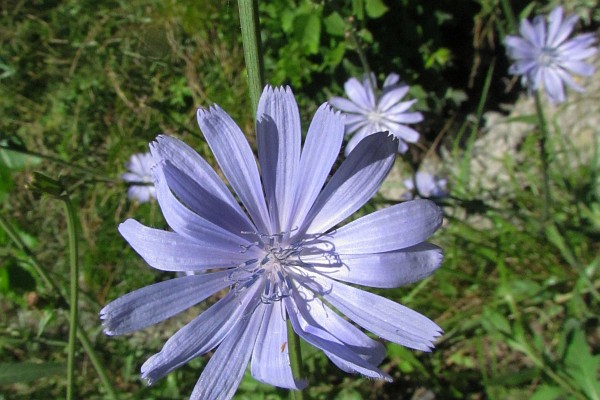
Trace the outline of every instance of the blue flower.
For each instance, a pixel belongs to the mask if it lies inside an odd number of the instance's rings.
[[[403,182],[404,186],[410,191],[405,197],[409,199],[414,197],[413,193],[421,197],[430,198],[440,198],[448,195],[447,188],[447,180],[444,178],[440,178],[426,171],[418,171],[413,178],[405,179]],[[416,183],[416,194],[415,191],[415,181]]]
[[[128,190],[128,196],[130,200],[137,200],[141,203],[147,202],[156,197],[156,193],[153,181],[151,170],[154,163],[153,159],[150,153],[139,153],[131,156],[129,160],[125,165],[128,170],[129,171],[121,175],[122,180],[130,184]]]
[[[577,91],[583,92],[584,88],[575,83],[571,74],[590,76],[594,73],[595,68],[583,60],[595,54],[597,50],[593,45],[596,39],[593,34],[581,34],[567,40],[577,21],[577,16],[573,15],[569,16],[563,20],[563,7],[557,7],[548,15],[548,25],[542,16],[536,16],[532,23],[525,19],[520,22],[520,36],[508,36],[504,39],[508,54],[514,61],[509,70],[510,74],[522,76],[522,83],[532,91],[544,88],[551,102],[556,103],[564,102],[565,98],[564,84]]]
[[[328,181],[329,172],[338,155],[343,137],[343,117],[324,104],[317,110],[302,147],[299,112],[290,88],[264,89],[257,110],[257,142],[260,170],[244,134],[227,113],[217,106],[197,111],[199,125],[226,179],[235,192],[236,198],[206,161],[183,142],[167,136],[159,136],[150,148],[156,164],[153,171],[159,205],[172,231],[149,228],[130,218],[119,226],[120,233],[151,267],[164,271],[196,271],[200,274],[175,278],[131,292],[105,306],[100,313],[107,335],[127,334],[169,318],[227,288],[217,302],[172,336],[160,351],[142,365],[142,375],[150,384],[192,359],[215,350],[192,392],[191,399],[231,399],[249,363],[252,376],[263,383],[290,389],[301,389],[306,382],[293,379],[287,345],[287,319],[300,338],[323,351],[341,370],[391,382],[391,377],[377,367],[385,356],[385,347],[331,309],[331,305],[359,326],[387,340],[427,352],[442,330],[433,322],[411,309],[346,283],[389,289],[425,278],[440,266],[442,249],[426,242],[443,221],[440,209],[428,200],[415,200],[377,211],[335,230],[336,226],[364,205],[377,191],[393,165],[398,141],[386,133],[375,133],[359,143]]]
[[[377,97],[375,79],[375,75],[366,76],[361,83],[357,78],[350,78],[344,86],[348,99],[340,97],[334,97],[329,100],[332,105],[346,114],[345,133],[354,135],[347,144],[345,152],[347,156],[362,139],[371,134],[384,131],[388,131],[398,139],[398,153],[405,153],[408,149],[407,143],[416,143],[419,139],[419,133],[406,125],[420,122],[424,119],[420,112],[407,112],[417,100],[401,101],[409,91],[409,86],[400,82],[400,76],[392,72],[386,78],[383,85],[381,96]]]

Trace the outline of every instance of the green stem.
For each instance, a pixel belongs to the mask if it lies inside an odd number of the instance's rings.
[[[576,385],[571,384],[568,380],[564,378],[558,373],[553,371],[551,367],[546,364],[541,358],[536,355],[527,342],[521,343],[522,347],[523,346],[522,350],[542,372],[548,376],[552,380],[575,398],[579,400],[585,400],[588,398],[579,391]]]
[[[264,84],[264,79],[263,64],[260,35],[260,27],[258,11],[258,0],[238,0],[243,45],[247,72],[251,103],[254,115],[256,115],[257,107]]]
[[[0,214],[0,226],[7,234],[20,251],[21,251],[31,260],[31,264],[36,272],[41,278],[46,286],[50,287],[54,291],[60,294],[59,286],[41,267],[34,257],[32,252],[25,244],[20,237],[17,232],[7,220]]]
[[[119,397],[113,388],[109,378],[102,362],[98,357],[91,343],[87,334],[82,327],[78,321],[77,326],[77,336],[83,348],[91,362],[98,375],[103,386],[107,393],[107,397],[112,400],[118,400]]]
[[[371,69],[369,64],[365,53],[355,32],[354,27],[350,28],[350,34],[349,36],[355,48],[366,76],[367,76],[371,84],[374,91],[375,91],[377,87],[377,83],[371,73]]]
[[[75,360],[76,340],[78,324],[78,247],[76,227],[76,217],[74,208],[67,192],[62,198],[67,217],[69,244],[70,278],[70,299],[69,328],[68,354],[67,371],[67,399],[72,400],[74,395]]]
[[[0,226],[7,234],[16,246],[20,250],[27,255],[34,269],[44,282],[48,286],[55,292],[64,303],[68,303],[59,286],[45,270],[41,266],[29,248],[20,237],[17,232],[7,220],[0,214]],[[100,380],[106,391],[109,399],[118,400],[118,396],[112,387],[104,366],[97,356],[86,332],[78,321],[77,324],[77,336],[83,348],[99,376]]]
[[[540,95],[537,89],[534,96],[535,98],[536,113],[537,113],[539,125],[538,126],[539,144],[540,158],[542,166],[543,190],[544,191],[543,198],[543,204],[542,221],[545,226],[547,222],[549,214],[549,206],[551,202],[550,182],[549,175],[549,157],[547,149],[548,129],[541,101]]]
[[[511,7],[509,0],[500,0],[501,6],[502,9],[506,19],[507,19],[509,26],[509,31],[511,32],[515,32],[517,31],[516,20]]]
[[[300,344],[300,339],[293,329],[293,328],[289,319],[287,323],[288,337],[288,348],[293,377],[298,381],[302,380],[303,372],[302,360]],[[303,400],[304,398],[302,390],[290,390],[290,400]]]
[[[107,182],[115,182],[115,180],[104,176],[97,171],[86,167],[63,160],[57,157],[51,156],[36,152],[21,148],[16,148],[0,144],[0,149],[11,151],[35,157],[47,160],[61,165],[66,166],[71,168],[94,176],[97,180]]]

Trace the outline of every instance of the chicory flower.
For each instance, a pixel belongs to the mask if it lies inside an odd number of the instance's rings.
[[[133,154],[125,165],[128,170],[129,171],[121,175],[121,179],[129,184],[128,193],[129,200],[137,200],[141,203],[147,202],[156,197],[156,192],[153,181],[151,169],[154,164],[154,161],[150,153],[145,153]]]
[[[409,86],[400,82],[399,74],[391,73],[385,79],[380,97],[377,93],[377,88],[374,74],[366,75],[362,82],[355,78],[349,79],[344,86],[348,99],[340,97],[334,97],[329,100],[330,104],[346,114],[345,130],[346,134],[353,135],[346,147],[345,154],[348,155],[362,139],[371,134],[384,131],[388,131],[398,139],[397,151],[404,154],[408,149],[407,143],[416,143],[419,139],[419,133],[407,125],[420,122],[424,119],[421,113],[408,111],[417,99],[402,101],[409,90]]]
[[[302,147],[298,107],[290,89],[266,87],[260,99],[257,114],[258,167],[247,139],[229,115],[217,106],[198,110],[198,123],[236,198],[208,163],[185,143],[168,136],[160,136],[150,146],[155,164],[153,172],[159,205],[172,232],[148,227],[130,218],[119,226],[120,233],[151,267],[164,271],[195,271],[201,273],[168,280],[131,292],[105,306],[100,313],[107,335],[126,334],[158,323],[226,290],[217,302],[173,335],[159,352],[142,364],[142,377],[151,383],[194,358],[215,350],[192,392],[191,399],[231,399],[249,363],[252,376],[261,382],[288,389],[302,389],[307,382],[293,378],[287,344],[287,320],[301,339],[320,349],[342,370],[390,382],[392,377],[377,367],[385,356],[385,347],[329,307],[333,306],[357,325],[387,340],[427,352],[442,331],[433,321],[406,307],[346,283],[382,288],[393,288],[422,279],[439,267],[443,256],[440,247],[424,242],[441,226],[441,210],[428,200],[416,200],[385,208],[336,229],[337,225],[358,210],[376,193],[393,164],[398,144],[387,132],[370,135],[358,144],[328,181],[327,177],[339,153],[344,131],[343,117],[325,104],[317,110]]]
[[[426,171],[418,171],[415,176],[404,180],[403,183],[406,188],[411,192],[407,194],[406,198],[411,199],[414,197],[413,193],[416,192],[415,194],[425,198],[440,198],[448,195],[447,188],[447,179],[438,177]],[[416,183],[416,191],[415,188],[415,181]]]
[[[557,7],[549,15],[547,24],[543,16],[536,16],[532,23],[526,19],[522,20],[520,25],[519,36],[508,35],[505,39],[505,43],[509,57],[515,61],[509,68],[509,73],[522,76],[522,82],[531,92],[543,87],[552,103],[560,103],[565,101],[564,85],[582,93],[585,89],[574,81],[572,74],[591,77],[595,70],[594,66],[583,61],[598,51],[593,45],[596,40],[595,35],[590,33],[577,35],[571,39],[569,38],[578,19],[576,15],[571,15],[563,18],[563,7]]]

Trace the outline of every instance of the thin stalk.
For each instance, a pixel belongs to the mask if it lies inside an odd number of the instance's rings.
[[[253,115],[256,115],[259,100],[264,84],[264,73],[260,35],[260,25],[258,11],[258,0],[238,0],[242,37],[249,89]]]
[[[377,87],[377,83],[372,75],[370,66],[367,59],[366,55],[355,32],[354,27],[350,28],[349,37],[351,39],[354,46],[358,55],[365,74],[369,80],[374,91],[375,91]]]
[[[62,198],[67,216],[67,220],[69,241],[70,281],[70,302],[69,325],[68,357],[67,368],[67,400],[72,400],[74,395],[75,360],[76,340],[78,325],[78,245],[76,227],[76,217],[74,207],[67,192]]]
[[[465,148],[465,152],[468,154],[472,151],[481,123],[485,106],[491,85],[495,64],[495,57],[491,63],[487,71],[481,95],[476,110],[476,120],[471,129]],[[460,168],[461,174],[460,173],[461,186],[466,186],[470,180],[471,171],[470,165],[471,157],[462,157]],[[466,129],[466,125],[463,125],[459,131],[457,138],[455,142],[458,145]]]
[[[543,360],[535,354],[534,350],[532,350],[527,342],[520,343],[523,347],[522,350],[539,369],[557,384],[562,387],[565,391],[569,393],[575,398],[579,400],[585,400],[588,398],[579,391],[577,387],[569,382],[568,379],[563,378],[559,373],[553,371]]]
[[[549,175],[549,155],[547,150],[548,128],[543,109],[539,92],[537,89],[534,94],[535,100],[536,111],[538,119],[538,131],[539,139],[538,137],[541,165],[542,163],[543,192],[543,200],[542,221],[545,226],[549,216],[549,206],[551,202],[550,182]]]
[[[17,247],[20,250],[28,256],[31,261],[31,264],[36,272],[41,278],[45,285],[49,287],[54,291],[60,295],[59,285],[53,280],[51,276],[46,273],[41,267],[34,257],[31,251],[22,240],[16,231],[8,221],[0,214],[0,227],[6,232],[9,237]]]
[[[71,168],[94,176],[97,180],[107,182],[115,182],[115,180],[104,176],[97,171],[89,168],[60,159],[60,158],[20,148],[15,148],[8,146],[0,144],[0,149],[11,151],[35,157],[50,161],[61,165],[66,166]]]
[[[300,339],[294,330],[292,326],[290,321],[288,320],[287,324],[288,332],[288,348],[293,377],[298,381],[302,380],[303,372],[302,360],[300,344]],[[290,390],[290,400],[303,400],[304,398],[302,390]]]
[[[44,283],[54,291],[64,303],[68,304],[66,298],[63,294],[61,288],[41,266],[29,248],[22,240],[11,224],[0,214],[0,226],[7,234],[17,248],[27,255],[30,260],[31,264]],[[77,336],[83,348],[99,376],[100,380],[106,391],[109,399],[118,400],[118,396],[112,387],[104,366],[98,357],[92,345],[86,332],[77,320]]]
[[[506,19],[507,19],[509,26],[509,31],[511,32],[515,32],[517,31],[516,20],[511,7],[509,0],[500,0],[501,6],[502,9]]]

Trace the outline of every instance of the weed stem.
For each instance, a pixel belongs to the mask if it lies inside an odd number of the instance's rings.
[[[288,320],[287,324],[288,336],[288,347],[293,377],[298,381],[302,379],[303,371],[300,343],[300,339],[294,330],[292,326],[290,321]],[[303,390],[290,390],[290,400],[304,400]]]
[[[548,129],[541,101],[540,95],[538,89],[535,92],[535,103],[538,122],[539,147],[543,182],[543,201],[542,220],[544,227],[547,224],[549,215],[549,207],[551,202],[551,198],[549,178],[549,157],[547,149]]]
[[[258,0],[238,0],[239,11],[245,60],[253,115],[256,115],[259,99],[263,88],[264,76],[260,34],[260,25],[258,13]]]

